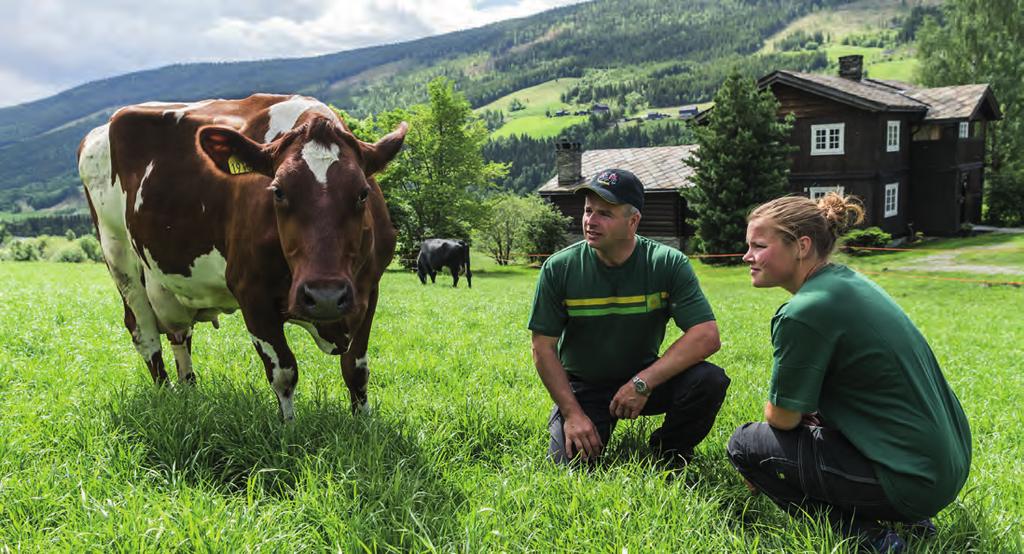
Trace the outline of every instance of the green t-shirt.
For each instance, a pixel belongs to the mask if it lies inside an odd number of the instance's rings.
[[[657,359],[669,316],[684,331],[697,324],[714,319],[712,311],[699,286],[697,278],[686,256],[679,251],[638,235],[636,247],[628,260],[621,266],[609,267],[599,260],[593,249],[583,240],[551,256],[541,268],[528,328],[544,336],[559,337],[558,352],[561,362],[568,373],[582,381],[605,384],[621,384]]]
[[[843,265],[830,264],[811,276],[789,302],[780,307],[771,323],[774,363],[769,400],[776,406],[805,413],[817,410],[826,426],[837,428],[873,465],[878,478],[892,505],[910,519],[928,518],[953,501],[967,479],[971,460],[971,437],[967,419],[959,402],[948,385],[925,338],[894,300],[881,287]]]

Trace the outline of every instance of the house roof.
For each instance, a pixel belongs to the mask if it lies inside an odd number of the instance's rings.
[[[757,84],[762,88],[777,83],[791,86],[869,111],[895,111],[924,113],[924,121],[937,121],[953,119],[966,119],[978,117],[983,110],[986,119],[1001,119],[1001,113],[989,86],[985,84],[976,84],[929,88],[919,88],[912,84],[893,80],[870,79],[854,80],[835,76],[780,70],[761,78]]]
[[[988,110],[987,119],[1001,119],[1001,113],[990,87],[986,84],[964,85],[908,90],[906,94],[910,97],[929,105],[929,111],[924,119],[929,120],[967,119],[976,117],[979,111]]]
[[[591,150],[582,152],[581,171],[584,177],[570,186],[559,186],[557,176],[553,177],[539,188],[536,192],[571,192],[574,187],[585,182],[592,176],[600,171],[610,168],[619,168],[633,172],[644,183],[645,191],[676,190],[693,186],[691,180],[694,170],[681,161],[697,149],[697,145],[683,145],[639,148]]]
[[[869,80],[857,81],[836,76],[815,74],[783,70],[778,70],[762,78],[758,83],[759,87],[765,87],[775,83],[785,84],[870,111],[895,111],[926,112],[928,108],[924,103],[903,95],[890,86],[873,83]]]

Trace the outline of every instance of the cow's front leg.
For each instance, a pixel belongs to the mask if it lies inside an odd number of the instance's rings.
[[[261,313],[244,312],[244,318],[255,348],[264,364],[267,377],[279,403],[280,415],[283,421],[288,422],[294,419],[294,408],[293,397],[298,378],[298,372],[296,360],[286,341],[283,330],[283,321],[270,310],[266,310]]]
[[[192,330],[190,327],[187,331],[167,333],[167,336],[172,348],[175,360],[179,384],[195,385],[196,377],[193,369],[191,356],[192,334]]]
[[[367,385],[369,376],[368,359],[367,355],[370,332],[378,297],[378,290],[376,286],[369,294],[367,309],[360,325],[356,330],[349,348],[342,356],[341,361],[342,374],[350,395],[350,405],[353,413],[369,413],[370,409],[367,392]]]

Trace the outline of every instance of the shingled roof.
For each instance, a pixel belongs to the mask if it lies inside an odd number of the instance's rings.
[[[870,111],[897,111],[926,112],[929,107],[922,102],[905,96],[892,87],[874,83],[869,80],[854,80],[841,77],[782,70],[778,70],[762,78],[758,83],[759,87],[765,87],[775,83],[785,84]]]
[[[990,110],[989,119],[1001,119],[1001,113],[990,88],[987,84],[964,85],[908,90],[906,94],[910,97],[927,104],[930,108],[924,120],[970,119],[976,116],[977,112],[986,108]]]
[[[697,149],[697,145],[682,145],[639,148],[593,150],[582,151],[581,173],[585,177],[569,186],[559,186],[557,176],[552,178],[539,188],[536,192],[569,192],[576,186],[583,183],[596,173],[605,169],[614,168],[624,169],[632,172],[644,183],[645,191],[676,190],[693,186],[691,179],[694,170],[681,161],[690,155]]]
[[[979,112],[984,111],[987,119],[1001,119],[1001,113],[989,86],[985,84],[976,84],[929,88],[918,88],[908,83],[890,80],[868,79],[855,80],[841,77],[782,70],[778,70],[760,79],[758,85],[762,88],[778,83],[787,85],[870,111],[898,111],[924,113],[924,121],[936,121],[954,119],[967,119],[977,116]]]

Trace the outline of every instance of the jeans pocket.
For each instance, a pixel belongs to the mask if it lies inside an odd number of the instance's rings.
[[[775,481],[785,482],[789,482],[790,486],[800,487],[799,466],[795,461],[782,457],[769,457],[762,460],[759,465],[759,469],[761,473]]]

